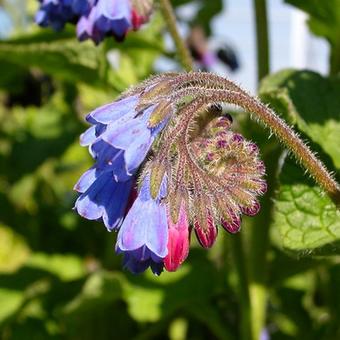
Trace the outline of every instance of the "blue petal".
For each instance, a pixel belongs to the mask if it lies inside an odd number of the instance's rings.
[[[77,36],[80,41],[83,41],[90,38],[92,35],[93,29],[93,25],[89,18],[83,16],[78,20],[76,28]]]
[[[76,202],[75,207],[80,215],[90,220],[95,220],[102,218],[107,229],[111,230],[119,226],[124,216],[128,200],[132,185],[132,180],[121,183],[114,180],[111,172],[106,172],[97,178],[95,182],[89,187],[87,191],[80,196]]]
[[[149,215],[153,208],[150,209],[148,202],[142,202],[137,198],[128,213],[124,220],[117,237],[117,247],[123,251],[130,251],[135,250],[145,245],[146,241],[146,234],[148,229],[148,225],[153,216]]]
[[[98,177],[96,173],[97,170],[94,168],[90,168],[92,169],[87,170],[80,178],[74,187],[74,190],[79,191],[77,192],[83,193],[89,189],[89,188],[94,182],[97,178]]]
[[[90,147],[90,151],[94,158],[98,160],[96,164],[96,169],[103,171],[112,171],[115,177],[116,181],[125,181],[131,178],[130,174],[127,173],[124,156],[124,151],[113,147],[107,143],[101,140],[95,143]]]
[[[126,217],[118,234],[117,243],[118,248],[124,251],[130,251],[138,249],[144,245],[146,245],[150,251],[158,257],[163,258],[167,255],[167,246],[168,234],[167,221],[165,207],[157,204],[154,200],[142,201],[138,198],[137,198]]]
[[[89,189],[78,198],[75,204],[75,208],[81,216],[90,220],[96,220],[102,217],[103,213],[103,206],[101,203],[107,199],[107,197],[103,196],[103,189],[108,185],[110,180],[113,181],[113,176],[109,173],[100,177],[91,185]]]
[[[125,156],[126,170],[129,175],[134,174],[137,169],[140,165],[145,159],[148,153],[153,142],[153,140],[150,136],[150,133],[146,130],[141,137],[131,142],[131,143],[125,152]]]
[[[149,250],[144,246],[134,251],[124,252],[123,264],[124,268],[129,269],[133,274],[138,274],[143,272],[150,266],[153,272],[158,275],[162,272],[163,268],[163,259],[156,257],[153,259],[150,254],[151,254]],[[123,253],[118,247],[117,249],[116,249],[118,253]],[[142,257],[141,254],[145,254]]]
[[[108,19],[113,20],[118,19],[125,18],[129,20],[131,15],[129,1],[116,1],[98,0],[97,4],[98,16],[102,16]]]
[[[108,125],[106,130],[101,136],[101,138],[113,146],[122,149],[126,150],[130,145],[132,141],[138,140],[142,143],[146,140],[150,139],[151,134],[145,123],[141,119],[137,118],[135,119],[131,119],[127,121],[123,121],[119,120],[112,123]]]
[[[105,207],[103,215],[103,221],[108,230],[112,230],[118,228],[121,224],[125,216],[128,199],[131,191],[132,185],[132,179],[123,183],[119,183],[117,184],[114,192],[112,192],[111,197],[108,202],[108,203]]]
[[[106,130],[101,136],[102,139],[116,148],[123,149],[125,150],[125,157],[126,169],[128,174],[134,174],[136,170],[144,160],[153,142],[150,131],[142,120],[137,118],[129,121],[123,125],[119,125],[115,123],[109,125]]]
[[[86,130],[82,135],[81,133],[80,140],[80,145],[83,146],[87,146],[91,144],[97,139],[96,132],[96,126],[91,126],[90,128]]]
[[[151,218],[153,223],[150,223],[149,228],[147,235],[147,240],[146,245],[150,250],[153,253],[159,257],[164,258],[168,252],[167,248],[168,238],[168,228],[166,212],[165,206],[163,204],[159,204],[155,210],[154,214]]]
[[[134,117],[136,113],[135,109],[138,103],[139,98],[138,94],[133,96],[130,96],[117,101],[113,102],[100,107],[88,114],[87,119],[91,118],[98,122],[105,124],[111,123],[127,115],[121,122],[122,123]]]
[[[124,18],[120,18],[122,19],[117,19],[112,22],[111,25],[111,30],[115,36],[119,39],[125,38],[124,37],[128,30],[131,26],[131,22],[128,19]]]

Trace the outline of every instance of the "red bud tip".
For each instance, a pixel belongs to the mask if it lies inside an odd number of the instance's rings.
[[[260,203],[257,201],[255,201],[252,206],[245,207],[241,207],[241,209],[242,213],[248,216],[254,216],[260,211],[261,207]]]
[[[217,237],[218,230],[215,226],[211,217],[209,216],[207,219],[207,224],[208,228],[207,229],[203,229],[200,225],[198,221],[196,220],[194,224],[196,236],[198,240],[202,247],[207,248],[211,248],[213,245]]]
[[[177,223],[173,223],[169,211],[168,212],[168,253],[164,260],[164,266],[167,271],[176,271],[178,268],[184,261],[187,257],[189,252],[189,225],[187,216],[183,203],[181,206]]]
[[[232,214],[231,213],[230,220],[222,219],[221,222],[222,225],[225,230],[233,234],[239,232],[241,227],[241,221],[240,217],[235,215],[236,214]]]

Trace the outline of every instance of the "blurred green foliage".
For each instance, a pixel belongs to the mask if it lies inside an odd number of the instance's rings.
[[[71,190],[79,175],[92,164],[86,149],[78,145],[79,134],[85,130],[84,115],[92,109],[112,100],[128,86],[148,77],[152,73],[155,60],[165,52],[163,41],[164,23],[156,14],[151,23],[140,32],[129,34],[125,42],[119,44],[111,40],[97,48],[92,43],[78,43],[71,28],[57,34],[48,30],[32,29],[0,44],[0,319],[0,338],[5,339],[189,339],[240,339],[240,312],[238,279],[229,245],[233,237],[221,232],[216,246],[208,252],[193,244],[186,264],[177,273],[163,273],[159,278],[147,273],[134,277],[121,269],[121,259],[114,254],[115,233],[109,234],[101,224],[82,219],[71,210],[76,196]],[[269,297],[266,327],[273,339],[340,339],[340,283],[340,216],[334,205],[288,157],[282,157],[273,217],[270,223],[271,243],[268,252],[269,269],[266,281]],[[340,76],[322,77],[314,72],[286,70],[266,77],[260,89],[260,96],[307,138],[312,141],[312,147],[334,172],[340,169],[339,139],[340,117]],[[323,20],[321,8],[329,5],[334,11],[339,9],[335,1],[290,1],[311,14],[311,26],[314,32],[326,37],[334,46],[333,32],[340,32],[340,20]],[[263,153],[276,147],[274,141],[269,143],[265,131],[253,126],[239,114],[239,129],[263,146]],[[200,10],[196,19],[208,27],[212,17],[221,10],[222,1],[199,2]],[[245,218],[242,234],[256,227],[250,218]],[[177,6],[193,1],[173,1]],[[277,174],[269,173],[273,179]]]

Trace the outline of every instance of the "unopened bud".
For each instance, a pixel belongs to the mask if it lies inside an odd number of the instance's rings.
[[[221,218],[221,223],[222,225],[225,230],[231,233],[236,233],[240,231],[241,225],[241,218],[231,211],[227,213],[224,213],[222,219]]]
[[[206,220],[202,225],[197,219],[194,223],[194,227],[197,238],[202,247],[207,248],[211,248],[214,243],[216,239],[218,231],[218,230],[214,224],[213,221],[212,216],[208,215]]]
[[[211,203],[208,198],[200,196],[198,197],[196,202],[195,209],[194,227],[197,238],[201,245],[205,248],[210,248],[214,243],[216,239],[218,230],[214,223],[213,218],[210,212],[211,210]]]
[[[260,210],[261,206],[259,202],[258,201],[254,201],[251,206],[241,206],[241,212],[246,215],[249,216],[255,216]]]
[[[187,214],[184,203],[182,203],[180,209],[178,220],[175,224],[173,222],[168,208],[168,243],[167,247],[168,249],[168,253],[164,260],[164,266],[167,271],[176,271],[178,268],[184,261],[187,257],[189,252],[189,239],[190,235],[189,228],[189,224]]]

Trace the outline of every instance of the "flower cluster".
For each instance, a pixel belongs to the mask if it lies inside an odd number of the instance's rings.
[[[124,266],[135,273],[141,273],[149,267],[158,275],[164,268],[169,271],[175,271],[188,256],[191,228],[195,231],[198,240],[203,247],[209,248],[215,243],[219,224],[230,233],[239,232],[242,213],[253,217],[261,207],[256,197],[266,191],[266,184],[262,177],[265,172],[263,162],[259,160],[259,150],[255,144],[245,140],[241,135],[231,131],[232,119],[230,115],[225,115],[219,104],[209,104],[211,98],[205,94],[217,90],[214,79],[206,79],[207,87],[202,92],[203,73],[178,74],[174,73],[154,77],[122,95],[117,101],[103,106],[88,114],[86,119],[92,125],[81,137],[81,145],[89,147],[90,153],[95,160],[95,165],[84,173],[75,186],[75,190],[80,194],[74,206],[80,215],[91,220],[101,220],[109,231],[118,231],[116,252],[123,255]]]
[[[152,0],[79,0],[40,0],[40,8],[36,14],[36,23],[44,27],[50,26],[57,31],[62,30],[67,22],[73,23],[77,25],[77,36],[80,41],[91,39],[97,44],[101,42],[106,36],[113,36],[118,40],[122,40],[130,29],[136,30],[148,20],[151,13],[152,5]]]

